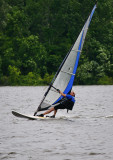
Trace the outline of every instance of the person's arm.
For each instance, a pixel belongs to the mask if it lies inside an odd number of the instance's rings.
[[[66,97],[66,94],[62,93],[64,92],[59,91],[60,94],[64,97]]]

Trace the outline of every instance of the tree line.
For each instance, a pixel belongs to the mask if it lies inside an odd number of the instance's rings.
[[[73,45],[79,34],[95,3],[95,1],[87,0],[20,0],[1,0],[0,3],[0,85],[45,85],[49,83],[52,79],[59,66],[72,45]],[[113,17],[113,4],[112,0],[99,0],[97,4],[97,8],[95,12],[88,31],[82,53],[80,59],[74,84],[86,85],[97,84],[113,84]]]

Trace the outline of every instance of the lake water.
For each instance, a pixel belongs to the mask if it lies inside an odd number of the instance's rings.
[[[14,110],[23,113],[27,113],[33,114],[37,107],[42,97],[46,90],[45,87],[0,87],[0,160],[64,160],[113,160],[113,86],[74,86],[73,89],[76,93],[76,103],[73,110],[68,113],[64,110],[59,110],[56,116],[56,119],[44,120],[29,120],[16,117],[12,115],[11,111]]]

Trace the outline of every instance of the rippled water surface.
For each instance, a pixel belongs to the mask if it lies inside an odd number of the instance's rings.
[[[29,120],[16,117],[12,115],[11,111],[14,110],[23,113],[29,114],[33,114],[37,107],[45,91],[45,87],[0,87],[0,160],[50,160],[109,160],[113,160],[113,86],[76,86],[72,89],[76,92],[76,103],[73,110],[68,113],[64,109],[63,111],[59,110],[56,116],[56,119],[42,120]]]

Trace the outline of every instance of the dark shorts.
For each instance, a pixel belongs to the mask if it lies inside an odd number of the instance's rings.
[[[62,109],[66,109],[66,106],[65,106],[61,104],[58,105],[54,107],[55,110]]]
[[[58,105],[54,107],[55,110],[60,109],[65,109],[72,110],[74,105],[74,102],[68,100],[64,100],[66,101],[63,101]]]

